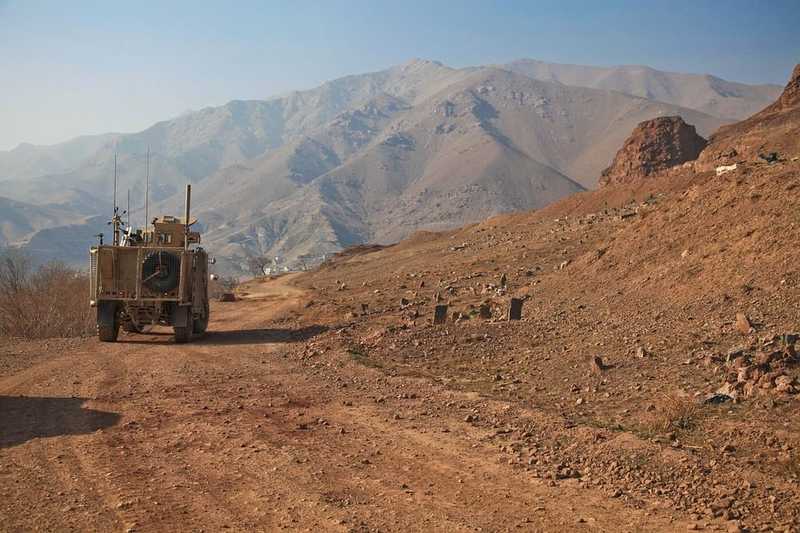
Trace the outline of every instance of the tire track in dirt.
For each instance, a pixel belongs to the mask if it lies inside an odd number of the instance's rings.
[[[54,356],[20,373],[0,379],[0,402],[14,395],[62,398],[62,409],[22,409],[23,420],[14,423],[28,434],[24,441],[0,448],[0,473],[5,497],[0,502],[0,519],[9,529],[76,530],[270,530],[283,529],[339,531],[382,530],[532,530],[669,531],[675,528],[668,513],[632,510],[596,491],[563,483],[553,487],[513,469],[485,441],[485,432],[460,420],[426,417],[426,403],[416,400],[399,411],[396,405],[375,400],[391,389],[390,379],[363,367],[332,365],[325,374],[312,372],[293,356],[290,345],[305,341],[284,318],[307,296],[280,280],[264,285],[240,303],[216,305],[208,337],[190,345],[176,345],[157,331],[109,345],[89,340],[76,353]],[[446,402],[454,393],[419,379],[432,395],[429,401]],[[52,436],[35,436],[37,423],[55,426]],[[355,386],[342,386],[348,378]]]

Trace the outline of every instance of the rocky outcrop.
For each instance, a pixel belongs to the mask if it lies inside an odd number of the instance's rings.
[[[787,85],[779,99],[778,102],[782,107],[794,107],[800,105],[800,64],[797,64],[794,69],[790,79]]]
[[[778,162],[800,156],[800,65],[797,64],[781,96],[772,104],[747,119],[737,123],[721,127],[711,138],[709,146],[703,151],[696,165],[697,170],[712,170],[718,167],[747,162],[760,164]]]
[[[679,116],[660,117],[642,122],[637,126],[616,155],[610,167],[604,170],[600,179],[600,186],[612,184],[632,182],[686,162],[695,160],[708,142],[697,133],[694,126],[688,124]]]

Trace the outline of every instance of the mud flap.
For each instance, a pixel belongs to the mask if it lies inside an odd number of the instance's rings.
[[[193,324],[192,317],[191,306],[175,306],[172,313],[172,321],[175,338],[175,343],[183,343],[188,342],[191,338]]]
[[[203,316],[197,319],[193,320],[193,334],[198,335],[204,334],[207,328],[209,320],[209,306],[207,302],[206,302],[203,309]]]

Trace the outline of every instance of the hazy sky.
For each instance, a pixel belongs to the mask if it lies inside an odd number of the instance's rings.
[[[282,2],[231,0],[224,2],[186,1],[73,1],[0,0],[0,149],[8,149],[23,141],[38,144],[55,143],[77,135],[115,131],[137,131],[190,109],[222,104],[231,99],[262,98],[289,90],[307,88],[342,75],[382,69],[414,57],[436,59],[455,67],[506,61],[526,57],[557,62],[604,65],[643,64],[666,70],[711,73],[734,81],[783,83],[800,57],[800,0],[778,1],[586,1],[575,2],[390,0],[309,2],[298,0]]]

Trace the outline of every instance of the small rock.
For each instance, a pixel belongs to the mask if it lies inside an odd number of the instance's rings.
[[[794,393],[794,384],[793,386],[794,380],[789,376],[785,375],[781,375],[775,378],[775,387],[777,392],[788,393]]]
[[[589,362],[589,366],[591,371],[595,373],[599,373],[607,368],[603,361],[601,357],[597,356],[591,356]]]
[[[737,521],[731,521],[727,523],[726,527],[726,531],[729,533],[742,533],[743,530]]]
[[[753,328],[751,323],[749,319],[745,314],[741,313],[737,313],[736,316],[735,327],[742,335],[746,335],[750,334]]]
[[[729,401],[735,401],[738,399],[739,393],[738,389],[730,383],[726,383],[714,393],[710,395],[705,399],[704,403],[709,404],[717,404]]]

